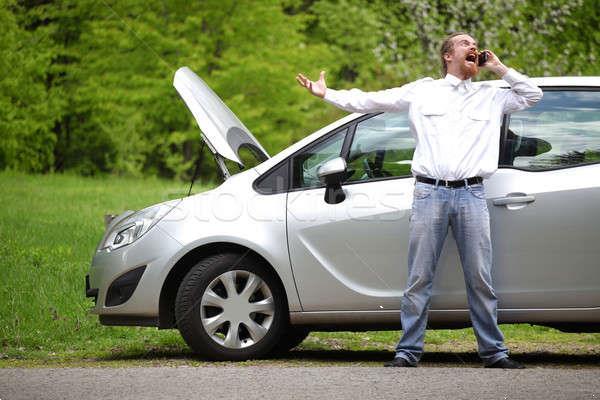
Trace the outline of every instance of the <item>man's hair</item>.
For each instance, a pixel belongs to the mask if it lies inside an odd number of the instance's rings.
[[[441,46],[440,50],[440,54],[442,66],[441,71],[442,69],[442,78],[447,74],[447,64],[444,58],[444,54],[452,52],[454,46],[454,42],[453,38],[460,35],[467,35],[472,36],[468,33],[459,31],[460,32],[455,32],[448,35],[444,40]]]

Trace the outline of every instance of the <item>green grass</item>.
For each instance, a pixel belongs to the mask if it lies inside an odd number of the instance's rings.
[[[66,175],[28,175],[5,172],[0,174],[0,271],[3,283],[0,289],[0,338],[3,359],[26,357],[37,358],[53,354],[74,354],[85,357],[118,348],[125,350],[145,345],[162,346],[183,345],[176,332],[144,328],[102,327],[97,321],[97,316],[89,315],[87,311],[93,303],[84,296],[84,279],[97,244],[103,233],[103,214],[118,213],[127,209],[139,209],[158,202],[181,196],[189,188],[186,183],[144,179],[130,179],[111,177],[90,179]]]
[[[195,358],[175,330],[161,331],[153,328],[100,326],[96,316],[87,313],[93,302],[84,296],[84,279],[97,243],[103,234],[103,214],[118,213],[126,209],[137,209],[187,193],[188,184],[152,179],[131,179],[115,177],[85,178],[69,175],[28,175],[2,171],[0,178],[0,272],[2,279],[0,290],[0,366],[65,365],[106,365],[203,364],[202,360]],[[259,363],[278,362],[308,364],[338,362],[337,358],[349,354],[347,361],[362,361],[389,357],[398,339],[399,332],[371,332],[359,333],[342,332],[338,333],[312,333],[296,352],[286,359],[255,361]],[[600,334],[565,334],[552,329],[525,325],[505,325],[502,329],[512,350],[517,353],[548,352],[600,356]],[[426,351],[475,353],[475,339],[471,329],[427,331]],[[196,184],[195,192],[207,189]]]

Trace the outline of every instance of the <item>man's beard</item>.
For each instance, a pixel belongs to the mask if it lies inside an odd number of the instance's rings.
[[[468,79],[477,75],[479,71],[479,69],[476,63],[468,62],[463,62],[461,66],[461,71],[466,77]]]

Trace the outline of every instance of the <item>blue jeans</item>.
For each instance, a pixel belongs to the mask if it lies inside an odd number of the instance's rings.
[[[413,365],[419,362],[422,355],[432,286],[435,270],[450,225],[456,241],[461,261],[472,323],[478,344],[478,353],[486,365],[492,364],[502,358],[508,357],[508,349],[503,345],[504,337],[497,324],[497,300],[492,284],[491,274],[492,260],[492,252],[489,217],[483,184],[479,184],[457,188],[449,188],[439,185],[416,182],[410,224],[408,260],[408,279],[401,306],[401,321],[403,329],[403,335],[396,348],[396,357],[404,358]]]

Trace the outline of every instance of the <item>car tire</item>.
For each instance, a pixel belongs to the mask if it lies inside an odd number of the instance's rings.
[[[280,282],[267,265],[260,259],[236,253],[224,253],[205,258],[192,267],[183,280],[178,290],[175,307],[175,314],[177,326],[185,342],[199,355],[214,360],[245,360],[264,356],[278,343],[288,318],[285,292]]]
[[[309,329],[301,327],[297,327],[289,326],[283,333],[278,343],[274,347],[271,353],[275,355],[285,354],[303,342],[310,333]]]

